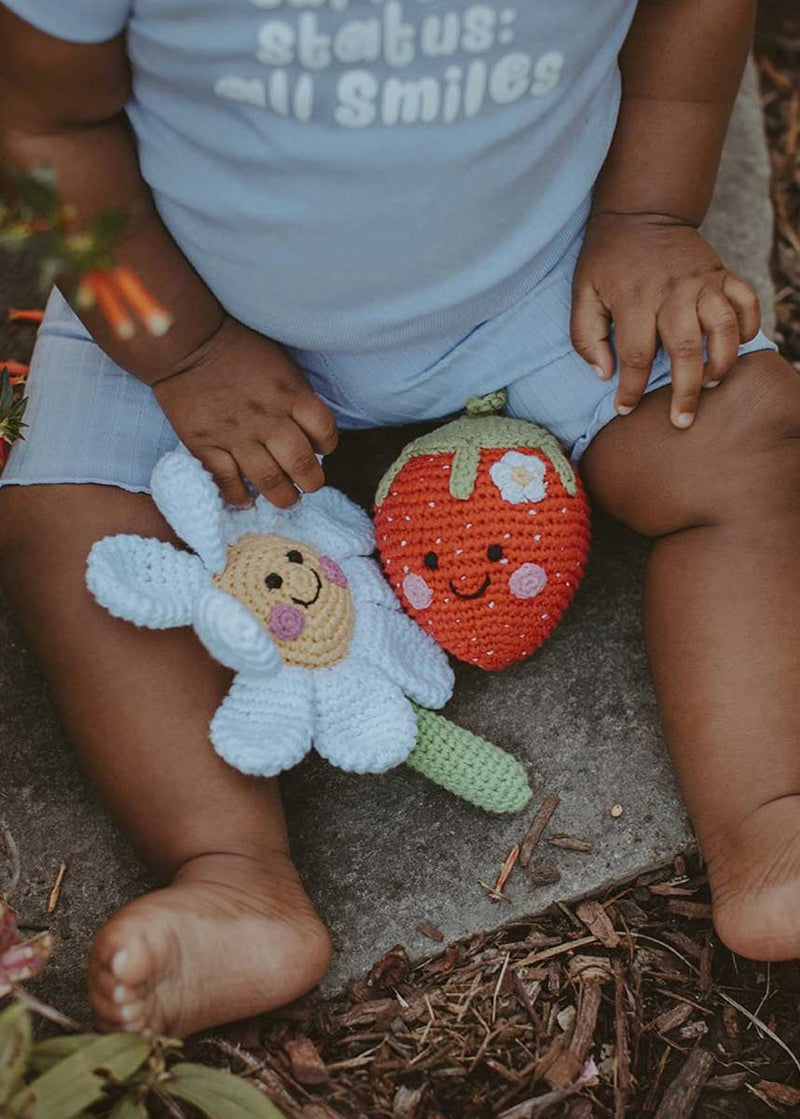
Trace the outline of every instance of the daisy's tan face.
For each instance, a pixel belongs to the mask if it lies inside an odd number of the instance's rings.
[[[321,556],[308,545],[281,536],[247,534],[229,549],[226,569],[214,578],[215,585],[241,602],[267,627],[286,663],[312,669],[332,666],[347,657],[354,626],[355,612],[346,577],[337,563],[326,556]]]

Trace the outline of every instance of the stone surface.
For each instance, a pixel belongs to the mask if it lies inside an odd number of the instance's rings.
[[[333,930],[337,954],[327,989],[362,971],[397,941],[417,955],[435,947],[415,929],[420,920],[439,926],[448,940],[541,910],[555,899],[575,897],[669,859],[691,840],[664,751],[643,655],[638,602],[645,545],[632,535],[601,518],[586,579],[563,625],[531,662],[494,676],[463,668],[449,716],[511,750],[528,764],[536,793],[532,806],[516,819],[494,819],[451,798],[405,768],[380,778],[349,777],[312,758],[284,779],[294,851],[314,897]],[[18,839],[24,875],[17,899],[22,918],[35,925],[52,924],[63,943],[37,992],[84,1019],[83,966],[91,936],[108,915],[147,886],[147,878],[81,778],[36,669],[4,615],[0,617],[0,731],[3,745],[0,813]],[[758,285],[769,310],[771,293],[766,265],[770,242],[767,170],[757,97],[750,74],[736,110],[708,234],[730,263]],[[518,869],[506,889],[512,905],[491,903],[478,881],[493,882],[512,844],[517,841],[545,794],[562,798],[550,829],[590,839],[596,847],[591,855],[541,847],[562,872],[561,882],[534,890]],[[330,467],[330,479],[367,503],[379,473],[408,436],[394,431],[349,437]],[[0,280],[0,306],[30,299],[30,272],[15,265]],[[46,914],[47,898],[61,860],[69,864],[58,908],[52,918]],[[21,356],[20,343],[5,338],[5,354]],[[609,815],[614,803],[625,807],[620,819]]]

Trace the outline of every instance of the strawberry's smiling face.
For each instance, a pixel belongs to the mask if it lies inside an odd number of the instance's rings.
[[[482,449],[473,492],[467,501],[452,497],[450,485],[454,459],[450,454],[423,454],[410,459],[397,474],[376,514],[377,541],[387,576],[407,609],[453,656],[488,669],[498,669],[532,654],[556,625],[582,576],[588,545],[588,513],[582,491],[571,497],[545,454],[535,449]]]

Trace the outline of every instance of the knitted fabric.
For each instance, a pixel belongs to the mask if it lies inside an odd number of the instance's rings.
[[[523,768],[514,758],[490,742],[455,725],[445,718],[418,707],[418,735],[416,747],[407,760],[408,765],[457,796],[487,811],[495,813],[512,813],[520,811],[528,802],[532,794]]]
[[[497,393],[488,401],[471,401],[467,415],[411,443],[382,480],[376,498],[375,524],[378,546],[385,572],[406,609],[450,654],[489,670],[499,669],[533,654],[558,623],[582,578],[590,540],[589,510],[580,480],[552,435],[529,422],[488,414],[503,398]]]
[[[417,720],[411,701],[441,708],[452,693],[453,675],[444,652],[405,615],[370,557],[375,540],[369,516],[337,491],[328,489],[305,495],[292,510],[281,511],[259,497],[250,511],[226,508],[212,479],[199,462],[180,449],[166,455],[154,469],[152,492],[159,509],[196,555],[135,536],[112,536],[93,545],[87,565],[87,585],[99,602],[117,616],[154,629],[191,624],[212,656],[238,673],[211,725],[211,740],[219,755],[245,773],[271,776],[297,763],[312,746],[337,766],[356,772],[380,772],[405,760],[415,745]]]

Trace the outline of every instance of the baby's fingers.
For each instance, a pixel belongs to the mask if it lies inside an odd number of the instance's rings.
[[[649,378],[657,347],[656,325],[654,316],[638,307],[632,306],[614,312],[615,338],[619,368],[619,386],[615,400],[615,406],[619,415],[629,415],[641,399]]]
[[[292,417],[306,435],[314,451],[324,455],[335,450],[338,440],[337,424],[334,415],[324,402],[313,391],[304,391],[297,394],[291,409]]]
[[[242,471],[261,495],[278,508],[288,508],[295,504],[300,496],[297,489],[290,478],[266,447],[254,443],[238,456]]]
[[[268,443],[269,452],[279,466],[298,488],[304,492],[312,492],[321,488],[325,483],[324,473],[311,444],[302,429],[289,418],[270,431]]]
[[[704,376],[704,387],[709,388],[715,387],[732,368],[737,358],[740,336],[739,325],[736,313],[727,298],[717,289],[709,289],[701,293],[697,305],[697,312],[701,327],[707,339],[707,359]]]
[[[674,301],[666,304],[658,319],[658,328],[662,343],[670,359],[672,387],[671,420],[676,427],[683,429],[690,427],[694,420],[704,376],[704,356],[702,331],[695,302]]]
[[[252,495],[245,484],[236,462],[230,453],[218,448],[211,448],[207,450],[199,450],[195,449],[188,447],[201,461],[207,470],[212,474],[224,500],[233,506],[246,506],[252,504]]]
[[[572,344],[577,353],[592,366],[603,380],[609,380],[613,375],[615,367],[615,359],[609,339],[611,320],[610,313],[592,285],[576,283],[573,295],[570,328]]]
[[[749,284],[734,274],[729,272],[725,277],[722,287],[723,293],[727,298],[736,314],[739,325],[740,342],[743,343],[751,340],[757,333],[760,327],[761,316],[758,298]]]

